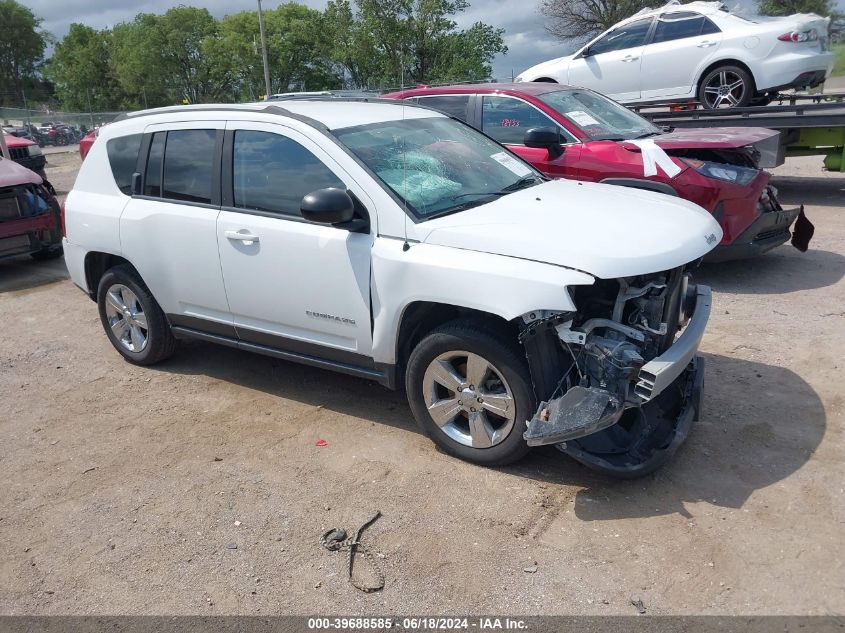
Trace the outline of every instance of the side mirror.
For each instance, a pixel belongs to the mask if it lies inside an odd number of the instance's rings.
[[[592,56],[592,52],[590,50],[589,45],[582,50],[578,56],[578,57],[583,58],[587,58],[591,56]]]
[[[563,154],[562,139],[559,129],[551,127],[530,128],[525,132],[523,144],[527,147],[547,149],[551,158],[555,159]]]
[[[348,193],[344,190],[336,188],[324,188],[312,192],[303,197],[300,208],[303,218],[309,221],[321,224],[328,224],[332,225],[348,222],[354,218],[354,202]]]

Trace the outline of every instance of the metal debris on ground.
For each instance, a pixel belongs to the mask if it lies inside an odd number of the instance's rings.
[[[384,575],[373,556],[360,542],[362,533],[376,521],[382,514],[379,510],[374,515],[359,527],[354,537],[347,537],[347,532],[341,528],[332,528],[323,533],[319,542],[327,549],[331,551],[339,551],[345,549],[349,551],[348,564],[348,581],[356,588],[365,593],[371,593],[383,589],[385,582]],[[370,566],[376,580],[375,584],[365,584],[356,580],[353,574],[355,557],[359,553],[366,559]]]
[[[646,613],[646,609],[641,599],[639,599],[635,600],[631,599],[631,604],[637,608],[639,614],[644,614]]]

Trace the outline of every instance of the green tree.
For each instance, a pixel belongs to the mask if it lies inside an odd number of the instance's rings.
[[[107,31],[97,31],[87,26],[74,23],[63,40],[55,45],[53,55],[44,68],[44,76],[54,83],[57,97],[65,109],[87,111],[105,111],[117,109],[123,105],[122,93],[119,85],[112,75],[110,60],[110,45],[111,33]]]
[[[797,13],[815,13],[824,16],[830,16],[834,13],[832,0],[758,0],[758,9],[761,15],[772,16],[785,16]]]
[[[265,12],[265,23],[271,84],[274,92],[293,90],[315,90],[340,87],[341,79],[333,67],[329,52],[329,40],[323,28],[324,21],[322,13],[300,4],[291,2]],[[265,93],[263,66],[260,48],[258,15],[256,11],[243,11],[225,17],[222,21],[217,36],[207,42],[206,49],[212,64],[230,77],[236,98],[256,99]]]
[[[41,19],[36,17],[31,10],[14,0],[0,0],[0,25],[2,25],[2,37],[0,37],[0,103],[22,103],[25,99],[24,90],[27,85],[37,82],[37,70],[43,58],[45,48],[49,41],[49,36],[40,29]]]
[[[488,78],[490,73],[489,63],[496,54],[508,52],[502,37],[503,31],[478,22],[466,31],[458,30],[453,17],[469,8],[468,0],[358,0],[359,19],[379,66],[379,80],[389,85],[438,82],[447,80]]]
[[[344,85],[351,88],[367,87],[377,83],[381,73],[379,59],[373,53],[375,45],[370,33],[364,28],[362,22],[357,19],[348,0],[329,0],[323,15],[323,30],[329,43],[328,54],[330,62],[334,64]]]
[[[652,0],[543,0],[540,6],[541,13],[547,17],[546,29],[552,34],[562,39],[579,39],[583,40],[606,30],[618,22],[631,16],[639,10],[657,4]]]
[[[231,79],[228,68],[214,62],[212,42],[219,36],[218,23],[206,9],[178,6],[159,16],[150,14],[138,14],[132,22],[116,26],[114,30],[112,57],[114,74],[127,94],[133,95],[134,99],[149,107],[183,102],[202,103],[231,97]]]

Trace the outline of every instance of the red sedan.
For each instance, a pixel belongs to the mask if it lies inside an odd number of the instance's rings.
[[[550,177],[561,177],[652,190],[689,199],[711,212],[723,228],[724,237],[718,248],[711,252],[709,260],[735,259],[763,253],[793,238],[793,245],[806,251],[813,228],[800,209],[784,210],[778,202],[776,190],[769,183],[770,175],[759,168],[760,151],[755,145],[777,145],[777,132],[762,128],[687,129],[667,132],[615,102],[590,90],[546,83],[503,84],[460,85],[436,88],[425,87],[384,95],[389,98],[403,98],[430,106],[467,122],[508,147]],[[789,229],[800,216],[793,236]]]
[[[90,150],[98,135],[99,128],[95,128],[90,131],[80,140],[79,145],[79,150],[81,158],[84,160]]]

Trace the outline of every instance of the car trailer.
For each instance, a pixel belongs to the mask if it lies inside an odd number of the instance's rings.
[[[778,155],[775,163],[766,166],[781,164],[786,156],[824,155],[824,166],[831,171],[845,171],[845,92],[809,95],[782,95],[774,99],[778,105],[711,110],[697,109],[676,109],[680,106],[639,106],[630,108],[657,125],[675,127],[763,127],[780,131]]]

